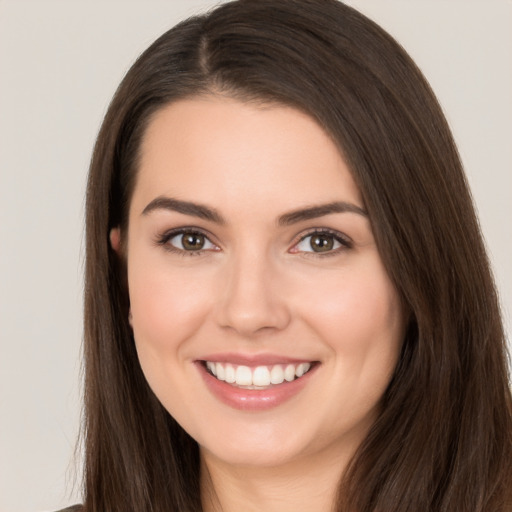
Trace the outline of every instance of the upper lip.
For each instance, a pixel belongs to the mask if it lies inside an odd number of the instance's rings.
[[[235,365],[256,366],[283,364],[292,364],[309,363],[313,361],[312,359],[291,357],[287,356],[269,353],[255,354],[225,353],[214,353],[202,357],[197,361],[204,361],[228,363]]]

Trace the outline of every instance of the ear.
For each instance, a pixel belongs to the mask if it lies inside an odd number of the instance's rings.
[[[112,228],[109,235],[110,243],[111,246],[114,251],[119,255],[120,255],[121,249],[121,234],[120,229],[121,228],[117,227],[116,228]]]

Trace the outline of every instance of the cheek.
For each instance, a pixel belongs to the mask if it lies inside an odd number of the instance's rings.
[[[343,279],[332,280],[326,288],[329,299],[315,302],[322,305],[310,311],[310,326],[314,321],[314,328],[328,348],[332,356],[328,364],[331,375],[332,387],[326,390],[328,404],[336,404],[332,428],[342,430],[366,421],[373,421],[375,412],[392,376],[398,360],[403,334],[403,318],[398,295],[384,273],[371,273],[371,279],[364,273],[353,273]]]
[[[194,394],[194,381],[190,379],[191,365],[185,364],[191,359],[187,343],[204,324],[204,320],[211,308],[210,303],[214,294],[207,279],[197,275],[192,278],[185,272],[154,260],[140,265],[136,257],[132,257],[128,270],[128,278],[132,326],[136,348],[140,364],[149,386],[167,410],[178,417],[188,414],[189,405],[183,398]]]
[[[201,325],[204,318],[208,313],[213,294],[207,280],[198,275],[192,277],[183,272],[165,265],[161,266],[157,264],[146,265],[141,269],[134,257],[134,262],[128,270],[128,276],[130,304],[134,334],[138,349],[148,348],[158,351],[176,350],[182,341],[190,338]]]
[[[335,273],[320,286],[313,288],[315,292],[308,300],[310,306],[305,314],[310,324],[337,357],[337,362],[355,376],[374,378],[370,374],[377,372],[381,376],[389,376],[396,362],[403,334],[403,316],[398,295],[378,261],[370,261],[371,265],[366,265],[344,272]]]

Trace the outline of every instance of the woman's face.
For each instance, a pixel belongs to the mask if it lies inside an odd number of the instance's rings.
[[[337,148],[315,121],[297,110],[282,106],[256,106],[213,96],[178,101],[160,110],[149,124],[141,149],[140,167],[129,213],[127,248],[128,278],[132,325],[140,363],[151,388],[167,410],[199,444],[204,457],[232,464],[271,466],[312,458],[352,453],[376,417],[379,401],[395,368],[402,338],[403,322],[398,295],[385,272],[359,192]],[[112,232],[113,245],[119,233]]]

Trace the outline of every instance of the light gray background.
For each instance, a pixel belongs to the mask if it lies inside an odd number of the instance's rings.
[[[0,512],[48,511],[80,500],[79,489],[73,490],[73,452],[79,424],[83,208],[83,195],[89,156],[100,123],[114,89],[134,59],[150,42],[180,19],[215,4],[207,0],[130,1],[98,0],[0,0],[0,469]],[[506,0],[355,0],[350,2],[382,25],[400,41],[424,71],[440,99],[452,127],[469,177],[502,297],[509,334],[512,305],[512,136],[512,1]]]

